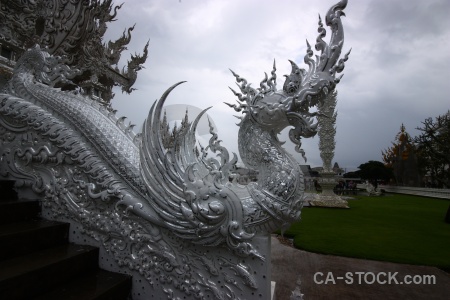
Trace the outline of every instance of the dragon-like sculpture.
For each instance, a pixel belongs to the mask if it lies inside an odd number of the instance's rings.
[[[325,23],[331,28],[331,39],[329,44],[323,40],[326,33],[321,20],[315,48],[321,53],[314,58],[309,43],[304,60],[309,69],[301,69],[291,60],[292,70],[280,91],[276,89],[275,62],[270,78],[266,75],[259,88],[254,88],[233,71],[240,91],[232,91],[238,98],[237,104],[227,104],[242,114],[238,138],[240,156],[247,167],[258,172],[258,180],[244,187],[229,181],[237,160],[236,154],[231,155],[220,143],[212,125],[209,144],[200,156],[196,150],[195,128],[207,109],[198,116],[187,129],[176,137],[173,149],[164,149],[161,140],[161,117],[164,103],[171,91],[181,83],[173,85],[154,103],[144,124],[142,134],[132,132],[133,125],[125,125],[124,118],[117,118],[112,108],[76,93],[53,88],[56,84],[67,83],[79,73],[65,66],[62,58],[52,56],[38,46],[27,51],[16,64],[13,77],[0,97],[0,124],[1,148],[0,175],[16,179],[18,187],[29,187],[36,193],[42,195],[47,218],[71,220],[79,225],[81,233],[93,238],[114,255],[118,267],[136,271],[153,286],[158,284],[169,299],[176,299],[180,292],[200,300],[210,294],[217,299],[241,299],[246,296],[242,289],[257,290],[258,283],[249,266],[243,263],[241,257],[263,261],[267,259],[254,244],[255,235],[266,234],[300,219],[304,188],[303,175],[296,160],[284,150],[277,136],[286,127],[293,127],[289,133],[290,140],[296,144],[296,150],[302,154],[300,138],[315,136],[314,113],[309,112],[310,107],[315,106],[334,90],[348,55],[340,59],[344,36],[341,19],[347,1],[342,0],[326,13]],[[208,255],[208,251],[219,247],[224,255]],[[207,150],[216,153],[215,157],[206,156]],[[236,258],[228,259],[230,251]]]

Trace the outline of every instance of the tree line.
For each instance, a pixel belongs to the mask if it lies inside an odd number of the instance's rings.
[[[359,166],[359,171],[348,173],[343,177],[359,177],[366,180],[382,180],[399,185],[410,186],[423,186],[441,188],[450,188],[450,110],[444,114],[434,118],[428,118],[421,122],[421,126],[416,128],[419,132],[418,136],[412,137],[408,134],[404,125],[402,124],[399,131],[396,136],[392,146],[382,152],[383,162],[377,161],[370,161]]]

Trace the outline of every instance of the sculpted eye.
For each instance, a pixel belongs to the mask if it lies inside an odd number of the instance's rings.
[[[0,53],[14,69],[9,83],[0,75],[0,175],[17,180],[17,189],[24,187],[24,194],[41,195],[42,217],[70,221],[70,235],[78,241],[103,247],[101,251],[92,252],[88,247],[63,246],[69,255],[90,250],[95,259],[100,253],[101,265],[133,276],[133,295],[162,299],[243,299],[266,298],[270,272],[270,233],[299,220],[305,193],[304,178],[298,157],[288,152],[278,135],[286,129],[296,151],[305,157],[301,139],[319,135],[330,151],[332,145],[330,137],[322,137],[321,132],[335,133],[334,115],[323,103],[334,109],[335,103],[324,101],[335,97],[336,74],[343,70],[347,55],[338,62],[343,44],[343,30],[340,18],[348,0],[341,0],[328,11],[326,23],[333,34],[328,45],[325,41],[325,29],[319,20],[319,34],[312,48],[308,41],[303,70],[290,60],[291,68],[281,88],[277,87],[276,65],[254,86],[232,71],[236,84],[237,103],[228,105],[239,113],[239,131],[235,137],[242,163],[238,165],[238,156],[222,146],[214,123],[206,113],[209,108],[188,114],[188,109],[179,128],[174,124],[179,118],[166,113],[165,101],[180,82],[167,89],[151,108],[139,134],[134,133],[132,124],[126,125],[125,117],[118,117],[109,100],[113,96],[112,85],[121,86],[123,92],[129,93],[147,57],[147,43],[142,54],[134,54],[122,70],[117,67],[121,52],[130,41],[133,25],[117,41],[106,44],[101,42],[107,23],[114,20],[118,6],[111,12],[111,0],[99,1],[62,0],[44,1],[30,0],[0,1],[2,18],[7,6],[30,12],[30,26],[36,20],[35,34],[54,50],[48,51],[36,46],[22,54],[14,66],[10,60],[15,57],[1,39]],[[54,36],[57,32],[58,49],[53,48]],[[67,231],[58,240],[67,242]],[[8,21],[0,21],[0,31]],[[49,53],[63,53],[60,58]],[[187,117],[197,115],[192,122]]]

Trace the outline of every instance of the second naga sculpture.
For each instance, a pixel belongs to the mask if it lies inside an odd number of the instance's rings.
[[[340,78],[336,78],[336,74],[342,72],[347,55],[339,60],[343,43],[343,30],[340,18],[347,1],[342,1],[328,11],[324,22],[332,29],[331,43],[327,44],[323,39],[326,32],[320,19],[319,32],[315,48],[322,53],[314,58],[309,44],[304,60],[309,67],[308,71],[300,68],[291,60],[292,72],[286,78],[282,90],[276,90],[275,62],[270,78],[266,75],[259,88],[252,88],[245,79],[233,72],[240,90],[234,93],[238,98],[238,105],[227,104],[243,114],[239,127],[238,144],[241,158],[247,167],[258,172],[258,180],[243,188],[229,182],[229,174],[237,160],[236,155],[230,158],[227,150],[219,144],[215,132],[208,146],[220,159],[203,159],[195,153],[195,129],[201,115],[196,119],[186,133],[179,136],[175,143],[180,145],[180,151],[170,150],[165,152],[161,146],[159,132],[162,107],[167,96],[176,85],[169,89],[152,108],[144,125],[141,154],[141,174],[150,197],[146,203],[134,198],[124,199],[118,203],[129,205],[136,214],[145,208],[156,212],[156,222],[170,229],[178,236],[199,244],[213,246],[226,242],[229,247],[243,255],[258,255],[249,242],[255,233],[270,233],[299,219],[303,200],[304,180],[298,162],[284,150],[277,136],[286,127],[293,126],[289,133],[290,140],[296,144],[296,151],[301,152],[301,137],[315,136],[317,124],[313,120],[315,114],[308,111],[333,91]]]
[[[82,232],[101,242],[103,246],[115,256],[118,265],[137,271],[153,284],[158,277],[166,295],[174,295],[168,285],[200,299],[206,290],[218,299],[236,299],[231,291],[238,286],[236,278],[240,277],[246,287],[255,291],[258,287],[247,267],[237,261],[232,262],[222,257],[209,258],[188,245],[213,246],[225,246],[239,257],[256,257],[262,260],[267,259],[254,246],[253,239],[256,234],[267,234],[300,219],[304,189],[303,175],[296,159],[286,152],[277,136],[285,127],[290,127],[289,136],[297,151],[304,154],[301,148],[301,138],[315,136],[317,124],[310,110],[334,90],[341,77],[335,76],[342,71],[348,54],[340,59],[344,36],[341,20],[347,1],[342,0],[327,12],[324,23],[332,29],[330,43],[323,41],[326,31],[320,19],[315,48],[320,53],[315,56],[308,42],[304,60],[309,70],[302,69],[291,61],[292,71],[286,78],[282,88],[278,91],[275,63],[270,76],[266,75],[259,88],[254,88],[243,78],[233,71],[239,90],[233,92],[237,98],[237,104],[227,104],[242,114],[238,138],[240,155],[246,167],[258,172],[258,180],[246,186],[240,186],[229,181],[238,157],[232,155],[221,145],[216,133],[211,129],[212,136],[205,151],[199,155],[196,149],[195,133],[198,122],[206,110],[197,117],[187,130],[178,135],[172,149],[164,149],[161,140],[161,115],[164,103],[170,93],[179,83],[169,88],[151,108],[142,133],[136,135],[111,108],[76,93],[53,88],[59,84],[69,82],[78,72],[65,66],[60,58],[51,56],[38,46],[26,52],[16,64],[13,77],[6,90],[0,96],[0,122],[2,135],[0,172],[2,176],[16,179],[19,185],[31,187],[35,193],[44,195],[43,203],[50,218],[68,219],[79,224]],[[217,265],[222,266],[222,284],[215,283],[192,269],[192,265],[202,266],[211,277],[219,276]],[[216,153],[216,157],[205,157],[206,150]],[[219,289],[218,285],[226,286],[225,293]],[[165,271],[164,280],[158,274]]]

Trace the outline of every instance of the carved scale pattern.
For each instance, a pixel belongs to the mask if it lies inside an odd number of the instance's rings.
[[[218,158],[199,156],[195,152],[195,130],[204,110],[192,124],[175,139],[174,148],[180,151],[164,150],[161,141],[161,114],[164,101],[177,84],[166,91],[159,101],[155,102],[144,125],[142,136],[133,134],[131,126],[123,126],[124,118],[116,118],[113,111],[79,95],[53,88],[58,83],[68,83],[78,72],[65,66],[60,59],[50,56],[36,47],[26,52],[17,63],[6,94],[0,94],[1,176],[17,178],[19,186],[29,186],[36,193],[44,195],[44,204],[53,219],[64,219],[76,222],[84,233],[97,241],[114,257],[116,264],[127,272],[137,273],[169,299],[193,298],[238,299],[256,291],[260,284],[248,261],[257,259],[262,265],[266,258],[256,247],[256,233],[268,233],[299,218],[303,197],[303,177],[297,162],[285,151],[276,135],[287,126],[295,126],[290,132],[290,138],[300,153],[300,138],[314,135],[317,131],[308,108],[322,102],[339,81],[334,75],[342,71],[346,57],[338,61],[343,42],[343,33],[340,17],[347,1],[341,1],[328,11],[326,21],[332,30],[331,45],[327,44],[321,39],[326,35],[320,20],[316,49],[323,51],[314,62],[309,44],[305,61],[310,67],[308,72],[293,65],[292,75],[288,76],[282,91],[276,91],[275,64],[270,78],[266,77],[257,89],[252,89],[245,79],[233,72],[240,89],[238,105],[229,105],[245,114],[240,125],[238,143],[243,161],[251,168],[259,171],[259,182],[243,187],[228,183],[228,175],[236,162],[236,154],[231,159],[227,150],[221,146],[216,133],[212,130],[208,147]],[[214,256],[208,254],[209,249],[214,249]]]
[[[260,207],[259,209],[254,209],[253,212],[264,212],[263,217],[252,216],[253,222],[249,222],[254,226],[254,231],[264,231],[271,232],[279,227],[286,228],[290,223],[299,219],[302,205],[304,188],[303,183],[303,175],[298,164],[290,155],[283,150],[280,143],[275,136],[262,129],[247,119],[241,125],[239,133],[239,150],[243,161],[249,166],[258,170],[258,181],[248,185],[248,189],[250,194],[256,201]]]
[[[208,256],[188,242],[183,242],[168,231],[133,215],[128,213],[128,207],[118,206],[120,199],[133,197],[133,192],[108,165],[95,152],[89,151],[89,145],[79,133],[69,128],[50,113],[25,100],[7,95],[0,95],[0,105],[1,175],[5,177],[9,175],[17,179],[18,186],[30,186],[34,192],[44,195],[43,206],[50,211],[52,219],[76,221],[81,227],[81,232],[95,239],[114,257],[118,266],[131,272],[136,271],[152,285],[161,289],[169,299],[177,299],[180,292],[195,299],[203,299],[208,293],[216,299],[239,299],[232,290],[256,289],[258,285],[249,270],[238,262],[224,261]],[[188,251],[190,255],[180,255]],[[218,268],[226,263],[227,267]],[[238,267],[241,273],[235,272]],[[243,282],[241,276],[247,279]]]
[[[81,232],[95,239],[114,257],[117,265],[131,272],[136,271],[152,285],[162,290],[169,299],[177,299],[180,293],[200,300],[209,294],[218,299],[240,299],[234,290],[256,289],[258,285],[248,266],[242,264],[239,260],[231,261],[207,256],[203,248],[182,240],[166,229],[159,216],[154,211],[148,210],[147,191],[140,189],[139,154],[132,134],[123,125],[123,119],[118,119],[105,108],[82,96],[50,88],[42,83],[35,82],[36,78],[52,83],[58,76],[30,72],[31,68],[45,68],[48,57],[36,48],[23,57],[10,84],[10,90],[23,98],[4,94],[0,96],[1,176],[15,178],[19,187],[29,186],[36,193],[44,195],[43,206],[49,211],[51,219],[74,221],[81,226]],[[241,254],[248,255],[250,244],[244,242]],[[216,148],[217,135],[209,146]],[[180,255],[187,250],[191,252],[190,256]],[[125,150],[127,155],[120,156]],[[61,81],[65,76],[58,77]]]
[[[106,108],[97,102],[85,97],[81,97],[72,93],[63,93],[56,89],[49,89],[47,85],[39,84],[34,84],[31,71],[28,68],[34,69],[37,65],[43,69],[49,61],[48,56],[37,48],[34,50],[29,50],[30,53],[26,54],[19,60],[17,69],[14,71],[18,76],[14,76],[10,83],[10,87],[19,96],[25,99],[32,99],[63,118],[67,124],[80,132],[84,132],[84,138],[88,140],[93,147],[103,156],[106,161],[110,161],[112,168],[127,182],[132,183],[131,187],[139,187],[138,192],[145,193],[145,189],[140,178],[139,171],[139,150],[132,140],[134,133],[123,126],[123,119],[118,119],[109,113]],[[53,83],[55,79],[61,80],[63,78],[49,78],[45,75],[41,75],[42,80]],[[58,74],[62,74],[59,69],[66,69],[55,64],[58,70],[52,70]],[[68,77],[76,74],[67,73]],[[32,60],[29,64],[27,60]]]

